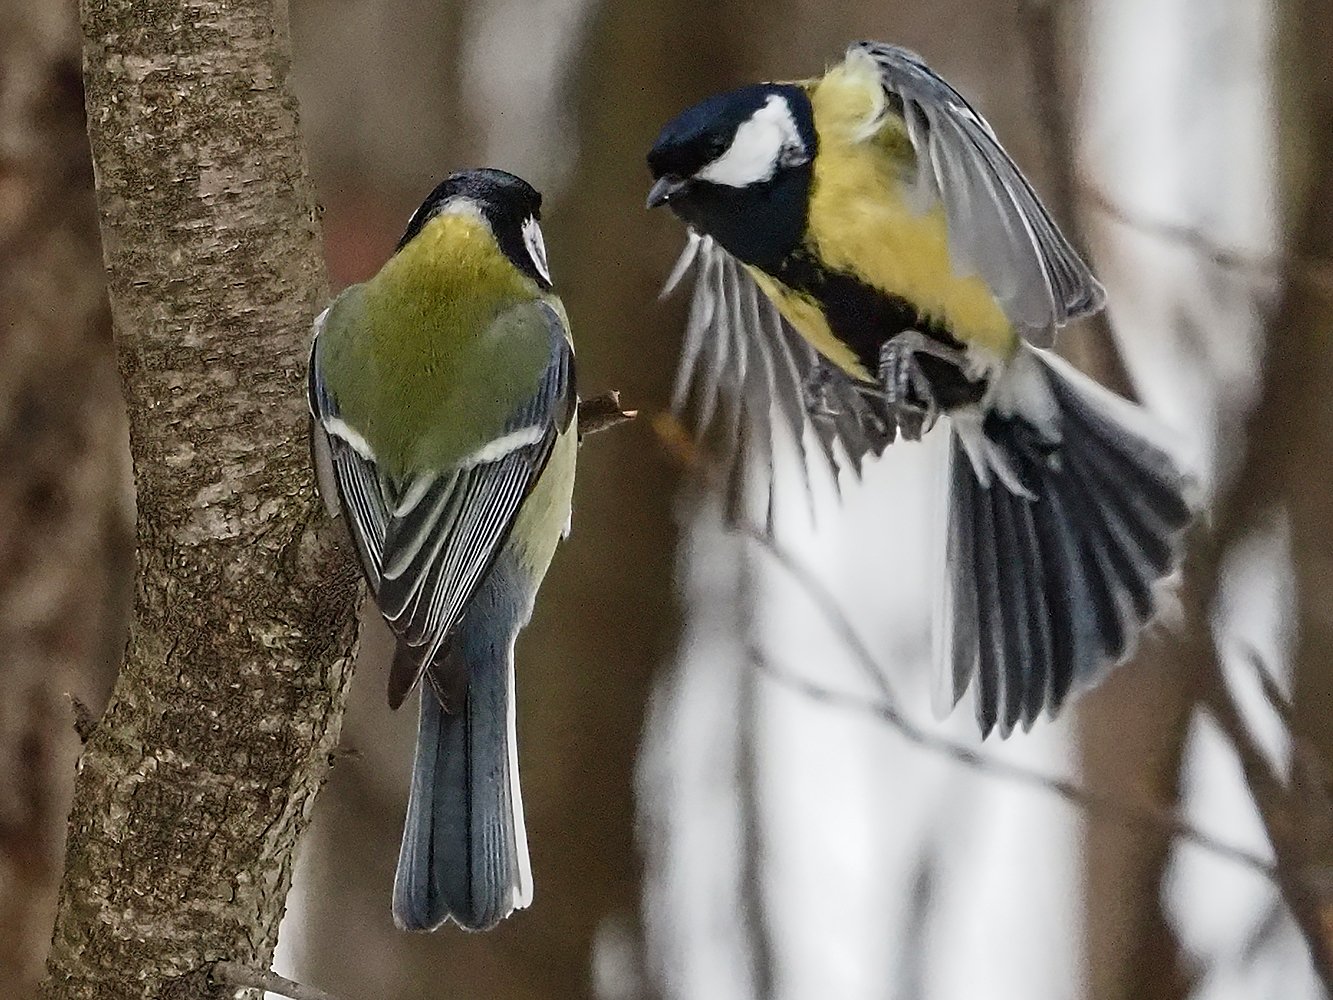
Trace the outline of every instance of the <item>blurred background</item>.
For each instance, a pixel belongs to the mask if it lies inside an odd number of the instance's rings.
[[[449,170],[486,164],[518,172],[542,190],[550,265],[574,325],[583,393],[614,388],[646,418],[589,440],[582,450],[573,534],[560,552],[519,650],[519,738],[536,901],[490,934],[407,936],[393,929],[389,906],[416,719],[386,708],[387,633],[369,616],[339,757],[301,849],[276,969],[350,1000],[440,998],[975,1000],[1304,998],[1323,996],[1302,939],[1270,880],[1238,860],[1177,840],[1163,824],[1115,822],[993,768],[966,765],[854,706],[813,695],[798,682],[865,700],[876,696],[839,631],[792,576],[724,528],[717,507],[661,444],[651,419],[669,400],[685,301],[656,299],[685,234],[672,217],[644,212],[646,150],[667,118],[707,94],[748,81],[816,76],[855,38],[890,40],[915,48],[976,104],[1067,228],[1079,233],[1111,295],[1110,325],[1132,382],[1210,486],[1234,472],[1268,322],[1281,289],[1290,195],[1330,139],[1301,120],[1307,88],[1328,87],[1316,40],[1292,30],[1297,6],[1272,0],[776,0],[761,7],[732,0],[290,0],[294,74],[335,286],[364,279],[380,267],[420,199]],[[1201,706],[1200,678],[1165,624],[1112,679],[1055,722],[983,747],[987,756],[1124,801],[1173,806],[1210,837],[1268,859],[1272,852],[1231,746]],[[915,726],[964,747],[979,746],[967,703],[941,723],[931,716],[928,551],[934,492],[930,447],[898,446],[835,496],[825,488],[815,520],[794,511],[778,525],[780,542],[835,596]],[[1290,748],[1261,689],[1249,650],[1285,688],[1293,609],[1293,555],[1278,523],[1229,550],[1214,632],[1237,697],[1264,746],[1280,763]],[[1115,385],[1124,382],[1105,327],[1069,330],[1065,350]],[[95,711],[111,683],[105,673],[68,682]],[[104,325],[92,290],[90,343]],[[0,266],[18,258],[0,241]]]

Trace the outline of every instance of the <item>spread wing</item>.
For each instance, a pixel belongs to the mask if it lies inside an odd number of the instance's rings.
[[[812,496],[811,465],[824,465],[836,485],[839,464],[838,445],[858,475],[865,455],[878,455],[894,436],[893,426],[877,396],[828,363],[781,316],[741,263],[711,238],[693,232],[663,291],[666,296],[692,271],[695,279],[673,399],[674,410],[682,413],[693,400],[695,430],[701,436],[710,435],[719,443],[721,466],[729,472],[733,494],[742,474],[755,476],[772,522],[777,441],[784,436],[797,451],[799,471],[808,497]],[[815,448],[807,448],[806,426],[812,429]]]
[[[570,428],[576,405],[572,348],[559,315],[543,302],[534,306],[550,333],[551,355],[535,394],[513,413],[500,436],[451,467],[395,481],[381,471],[367,442],[342,416],[322,376],[318,330],[312,351],[309,387],[317,467],[335,490],[338,512],[344,517],[377,604],[396,635],[413,653],[395,657],[388,697],[393,708],[401,703],[428,665],[438,660],[472,595],[502,547],[525,496],[543,471],[558,434]]]
[[[1038,347],[1050,347],[1056,327],[1102,308],[1105,296],[1103,288],[1051,218],[1023,174],[1001,146],[989,125],[952,86],[933,72],[915,53],[892,45],[859,41],[848,49],[849,58],[864,54],[875,62],[892,111],[900,113],[917,156],[916,196],[923,207],[942,201],[946,214],[951,254],[961,272],[979,275],[988,284],[1004,311],[1024,338]]]

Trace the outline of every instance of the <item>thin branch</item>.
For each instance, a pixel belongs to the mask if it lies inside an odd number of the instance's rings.
[[[1273,278],[1281,276],[1285,262],[1277,255],[1248,253],[1215,241],[1199,229],[1192,226],[1168,222],[1132,211],[1117,203],[1101,189],[1089,183],[1081,183],[1078,188],[1081,197],[1089,206],[1108,218],[1143,234],[1192,250],[1205,259],[1223,269],[1254,272],[1266,277]]]
[[[1287,258],[1279,254],[1248,252],[1216,241],[1198,228],[1151,218],[1144,214],[1131,211],[1113,201],[1106,193],[1092,184],[1082,183],[1077,187],[1081,197],[1089,206],[1107,217],[1140,233],[1191,249],[1217,267],[1228,270],[1250,272],[1270,280],[1295,275],[1319,288],[1333,290],[1333,261],[1314,257]]]
[[[1329,823],[1333,826],[1333,809],[1327,801],[1333,790],[1330,784],[1329,769],[1316,747],[1297,727],[1295,706],[1288,695],[1283,691],[1257,651],[1246,644],[1241,652],[1258,679],[1266,699],[1284,727],[1290,746],[1292,779],[1290,783],[1293,789],[1318,799],[1323,798],[1325,812],[1330,818]]]
[[[622,407],[619,392],[612,390],[578,401],[578,423],[580,439],[588,435],[599,432],[632,420],[638,415],[638,410],[627,410]]]
[[[800,586],[852,656],[853,662],[879,694],[874,700],[827,689],[779,670],[756,655],[756,666],[775,679],[816,700],[866,712],[890,725],[911,743],[986,774],[1041,789],[1085,811],[1090,816],[1132,828],[1163,832],[1248,868],[1278,884],[1278,874],[1273,864],[1259,855],[1217,839],[1194,826],[1169,807],[1129,802],[986,755],[968,746],[920,728],[900,710],[884,669],[841,607],[835,596],[805,567],[777,543],[771,534],[743,520],[733,520],[728,526],[764,550]],[[721,478],[677,420],[667,414],[659,414],[653,422],[659,441],[673,457],[715,485]]]
[[[1125,801],[1084,787],[1066,779],[1052,777],[991,756],[966,745],[920,728],[897,707],[883,670],[831,593],[804,567],[779,546],[771,537],[749,525],[739,524],[735,529],[765,550],[806,593],[844,644],[863,674],[877,687],[878,697],[870,699],[828,689],[759,661],[760,669],[783,684],[821,702],[865,712],[889,724],[911,743],[995,778],[1009,780],[1045,791],[1093,816],[1131,828],[1161,831],[1253,870],[1274,882],[1278,875],[1272,862],[1248,850],[1221,841],[1192,825],[1169,807]]]
[[[1288,730],[1292,728],[1295,716],[1294,707],[1288,695],[1280,687],[1276,679],[1267,668],[1259,652],[1250,645],[1244,644],[1241,653],[1255,675],[1268,702]]]
[[[294,1000],[338,1000],[332,995],[322,990],[295,982],[270,971],[256,970],[236,962],[222,961],[214,964],[210,973],[211,980],[218,985],[240,988],[264,990]]]
[[[1318,252],[1327,244],[1325,215],[1313,209],[1333,193],[1333,160],[1321,156],[1319,165],[1323,172],[1311,189],[1317,192],[1284,266],[1285,293],[1267,331],[1263,392],[1247,423],[1246,460],[1238,476],[1216,502],[1213,535],[1202,536],[1186,577],[1184,592],[1188,620],[1179,650],[1201,669],[1206,702],[1234,745],[1275,855],[1278,886],[1308,945],[1313,964],[1326,989],[1333,992],[1333,901],[1322,873],[1313,870],[1333,831],[1333,811],[1312,784],[1300,754],[1294,754],[1293,783],[1289,785],[1276,773],[1258,745],[1226,681],[1207,618],[1216,604],[1222,560],[1233,544],[1256,525],[1289,483],[1289,456],[1296,453],[1289,438],[1290,428],[1305,428],[1308,435],[1321,424],[1315,415],[1324,404],[1323,381],[1301,376],[1320,361],[1311,350],[1274,350],[1274,343],[1303,333],[1313,320],[1297,306],[1303,295],[1333,290],[1333,268]],[[1059,164],[1073,164],[1071,131],[1058,96],[1056,19],[1059,5],[1051,0],[1026,0],[1021,9],[1037,84],[1037,96]],[[1158,234],[1182,239],[1221,262],[1239,263],[1234,256],[1206,243],[1199,234],[1157,225]],[[1119,381],[1126,370],[1113,339],[1106,337],[1092,345],[1113,367]],[[1072,170],[1056,171],[1068,219],[1076,186]],[[1298,678],[1306,657],[1304,636],[1296,654]],[[1321,449],[1303,457],[1308,463]]]
[[[1279,306],[1272,314],[1266,333],[1262,391],[1245,424],[1243,466],[1215,503],[1213,535],[1203,538],[1195,554],[1193,579],[1200,582],[1200,594],[1189,604],[1191,635],[1205,638],[1209,633],[1208,610],[1216,606],[1223,556],[1266,520],[1272,509],[1287,506],[1297,527],[1293,562],[1299,577],[1302,559],[1313,558],[1301,548],[1299,516],[1303,507],[1327,485],[1316,471],[1322,469],[1325,395],[1319,374],[1329,365],[1326,338],[1318,325],[1328,309],[1315,288],[1293,268],[1287,274]],[[1274,850],[1284,899],[1309,948],[1312,963],[1326,990],[1333,994],[1333,897],[1330,893],[1329,843],[1333,843],[1333,812],[1320,775],[1326,772],[1326,750],[1310,763],[1303,748],[1302,735],[1314,742],[1316,730],[1307,725],[1304,734],[1292,727],[1292,781],[1283,781],[1259,746],[1227,682],[1214,648],[1208,663],[1207,705],[1235,747],[1246,781]],[[1302,222],[1291,238],[1295,260],[1326,244],[1324,209],[1333,195],[1333,159],[1323,157]],[[1328,669],[1313,636],[1322,618],[1321,594],[1309,591],[1309,583],[1299,594],[1294,672],[1298,680]],[[1326,525],[1306,526],[1307,545],[1319,538]]]
[[[905,718],[899,710],[883,698],[866,698],[829,689],[760,661],[759,669],[772,679],[820,703],[868,714],[890,725],[912,744],[945,757],[997,780],[1007,780],[1049,793],[1095,818],[1133,829],[1148,829],[1166,833],[1254,871],[1272,882],[1277,880],[1277,871],[1272,863],[1260,855],[1220,840],[1192,825],[1169,807],[1131,802],[1087,788],[1067,779],[1046,775],[983,753],[969,746],[919,728]]]

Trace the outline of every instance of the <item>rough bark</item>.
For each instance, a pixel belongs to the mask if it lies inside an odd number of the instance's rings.
[[[63,823],[72,787],[72,763],[76,745],[66,690],[100,710],[120,659],[132,571],[123,408],[117,386],[82,104],[76,6],[43,0],[0,0],[0,469],[0,691],[5,692],[0,708],[0,997],[24,997],[41,975],[59,884]]]
[[[130,644],[110,706],[81,758],[46,994],[58,998],[208,997],[207,968],[219,959],[264,967],[271,957],[291,871],[292,852],[337,741],[354,632],[357,577],[322,525],[308,467],[302,383],[310,320],[328,291],[288,73],[286,14],[284,0],[85,0],[82,9],[88,115],[120,368],[127,399],[137,495],[138,576]]]

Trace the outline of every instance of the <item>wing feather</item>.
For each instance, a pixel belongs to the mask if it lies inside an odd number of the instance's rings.
[[[812,473],[823,466],[836,487],[839,467],[847,460],[858,474],[865,454],[881,452],[893,436],[884,415],[843,372],[828,364],[782,317],[745,267],[711,238],[693,231],[663,293],[669,295],[692,271],[694,284],[673,398],[673,407],[679,414],[693,406],[693,425],[700,438],[711,433],[719,438],[719,460],[730,483],[739,474],[752,478],[772,511],[779,437],[789,439],[796,452],[798,469],[806,495],[813,504]],[[807,447],[806,430],[813,430],[818,449]]]
[[[323,378],[319,352],[319,324],[311,358],[309,397],[316,428],[328,445],[339,507],[346,519],[377,604],[394,632],[416,655],[395,657],[390,682],[389,702],[396,708],[447,643],[470,600],[504,544],[524,499],[545,468],[558,434],[570,428],[577,403],[572,349],[562,317],[544,302],[535,308],[550,334],[550,357],[535,393],[512,413],[500,438],[453,466],[392,483],[381,474],[365,440],[346,424]]]
[[[1056,328],[1103,307],[1105,292],[1084,261],[1060,231],[1020,170],[1000,144],[986,120],[952,87],[909,50],[883,43],[857,42],[848,49],[848,58],[867,56],[875,62],[884,90],[895,99],[887,102],[891,114],[900,110],[918,159],[916,196],[924,206],[940,201],[944,205],[952,255],[961,268],[985,280],[1015,327],[1035,346],[1050,346]]]

